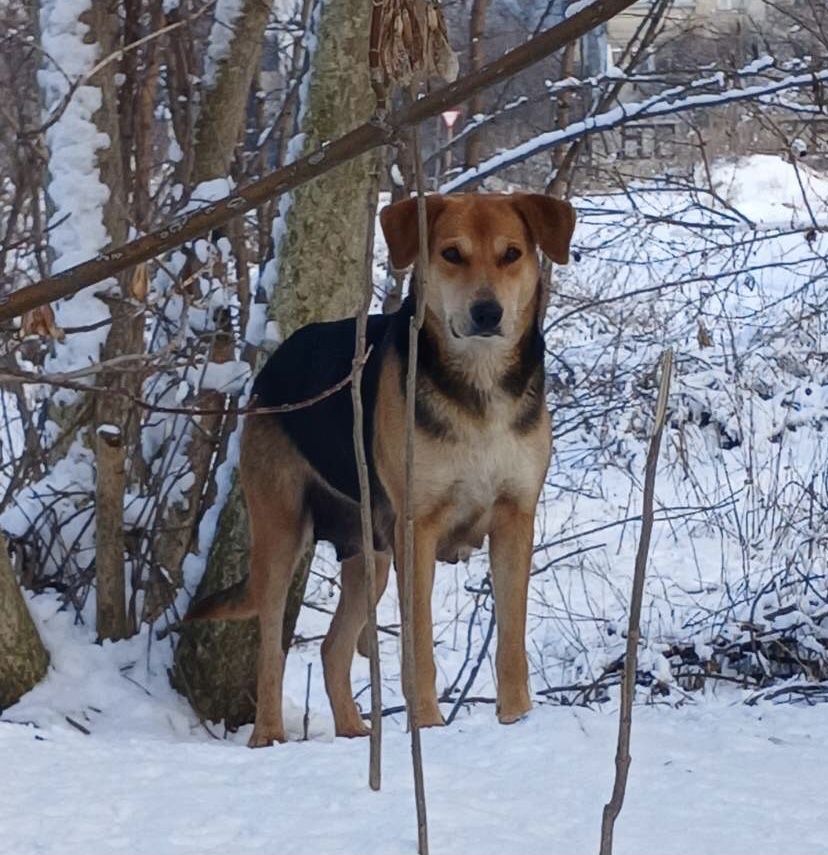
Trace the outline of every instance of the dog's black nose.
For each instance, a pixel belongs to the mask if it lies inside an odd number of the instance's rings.
[[[473,323],[473,334],[479,334],[492,333],[496,331],[503,315],[503,310],[501,305],[496,300],[491,299],[475,302],[470,309],[470,313]]]

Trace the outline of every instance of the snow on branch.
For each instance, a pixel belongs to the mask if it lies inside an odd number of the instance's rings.
[[[102,107],[101,87],[85,83],[74,88],[73,98],[66,103],[59,118],[46,129],[46,142],[50,152],[48,193],[54,210],[50,218],[49,244],[54,254],[53,271],[58,273],[102,251],[111,242],[104,221],[104,208],[110,193],[100,174],[97,152],[110,146],[109,137],[98,129],[93,117]],[[72,87],[71,79],[84,79],[95,66],[99,58],[99,44],[89,40],[90,27],[80,19],[91,7],[91,0],[48,0],[42,4],[41,23],[44,53],[49,59],[37,75],[47,112],[63,104]],[[97,298],[56,305],[56,317],[59,326],[69,327],[101,321],[109,317],[107,306]],[[106,333],[106,329],[83,335],[83,352],[72,353],[78,343],[74,341],[63,367],[70,368],[85,361],[86,352],[96,353]],[[70,345],[57,345],[62,350]]]
[[[745,101],[758,101],[765,104],[776,104],[776,94],[814,85],[828,79],[828,68],[819,71],[788,75],[783,78],[746,87],[734,86],[716,92],[686,93],[710,85],[724,86],[724,76],[721,72],[692,82],[688,85],[672,87],[639,102],[626,102],[602,113],[584,118],[565,127],[541,134],[508,150],[498,153],[474,168],[466,170],[440,186],[440,192],[446,193],[462,189],[508,167],[522,162],[565,142],[607,131],[626,123],[705,108],[718,107]],[[756,73],[756,61],[735,73],[736,78]]]

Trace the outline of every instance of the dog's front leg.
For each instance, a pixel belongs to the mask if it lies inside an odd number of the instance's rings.
[[[511,724],[523,717],[531,708],[528,684],[528,670],[525,646],[525,639],[528,587],[533,546],[534,514],[521,509],[512,501],[499,501],[495,507],[490,534],[490,558],[497,626],[497,639],[496,668],[498,680],[497,693],[497,713],[500,723]]]
[[[417,721],[420,728],[445,724],[437,702],[436,681],[436,670],[433,652],[433,632],[431,602],[436,559],[437,527],[433,520],[414,521],[414,544],[413,613],[412,617],[414,644],[413,680],[416,697],[410,698],[404,681],[407,699],[416,711]],[[401,607],[404,601],[404,529],[401,523],[395,530],[395,565],[397,569]],[[407,655],[403,645],[403,654]]]

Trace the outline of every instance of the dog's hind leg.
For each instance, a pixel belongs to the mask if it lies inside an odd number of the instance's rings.
[[[334,717],[336,735],[351,737],[367,735],[369,731],[363,720],[353,699],[350,674],[356,643],[367,617],[367,596],[363,554],[358,554],[342,562],[340,600],[330,627],[322,646],[322,655],[326,688]],[[378,554],[376,559],[378,592],[386,586],[389,561],[386,555]],[[380,580],[384,568],[385,579]]]
[[[387,586],[388,579],[391,561],[391,557],[389,553],[375,553],[375,605],[377,605],[382,597]],[[367,658],[369,655],[369,641],[367,627],[364,625],[360,633],[357,645],[357,650],[360,655]]]
[[[260,497],[248,489],[247,494],[251,533],[250,582],[252,594],[257,604],[260,632],[260,643],[257,667],[257,703],[254,729],[248,743],[250,747],[260,747],[286,741],[282,712],[282,689],[284,662],[282,646],[282,628],[287,594],[298,560],[310,538],[310,526],[301,509],[275,501],[270,496]]]

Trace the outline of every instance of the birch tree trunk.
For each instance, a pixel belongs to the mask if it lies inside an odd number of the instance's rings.
[[[0,711],[13,704],[42,679],[46,672],[49,658],[39,636],[13,572],[9,558],[5,539],[0,534]]]
[[[354,315],[360,304],[366,279],[365,236],[370,215],[366,200],[378,187],[377,154],[371,153],[348,163],[295,191],[283,220],[275,225],[277,256],[262,280],[272,288],[269,311],[283,338],[307,323]],[[323,142],[339,136],[370,117],[374,106],[367,60],[370,4],[367,0],[325,0],[318,16],[316,49],[310,63],[310,85],[300,127],[304,135],[303,154],[311,151]],[[172,683],[187,694],[199,714],[234,727],[254,720],[258,623],[252,620],[244,622],[212,622],[187,626],[180,639]],[[247,575],[248,532],[246,510],[237,484],[228,498],[196,599],[233,584]],[[282,647],[289,647],[299,610],[312,554],[302,562],[290,591]]]

